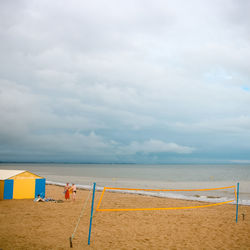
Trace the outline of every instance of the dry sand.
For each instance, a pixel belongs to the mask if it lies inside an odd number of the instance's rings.
[[[90,199],[78,227],[73,240],[73,248],[76,249],[250,249],[250,206],[239,206],[239,219],[237,225],[235,222],[235,205],[224,205],[204,208],[184,210],[146,211],[104,212],[95,212],[93,218],[91,241],[90,247],[88,244],[88,233],[89,227],[91,199]],[[41,202],[34,202],[31,200],[8,200],[0,201],[0,249],[70,249],[69,238],[72,234],[76,225],[84,203],[90,191],[78,190],[76,201],[64,201],[63,203]],[[144,208],[150,204],[154,207],[160,206],[164,203],[165,206],[183,206],[202,205],[203,203],[179,200],[158,198],[154,197],[146,197],[139,195],[135,195],[115,194],[108,194],[111,200],[103,199],[102,207],[114,207],[118,208],[121,200],[126,196],[126,199],[131,198],[129,206],[135,203]],[[56,199],[63,199],[63,187],[50,185],[46,185],[46,196]],[[101,194],[100,192],[96,192],[95,206],[96,206]],[[245,214],[244,221],[242,214]]]

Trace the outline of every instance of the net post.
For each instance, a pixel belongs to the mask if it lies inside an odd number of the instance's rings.
[[[237,184],[237,197],[236,210],[236,224],[238,221],[238,208],[239,194],[239,181]]]
[[[95,191],[96,184],[94,181],[93,186],[93,192],[92,199],[91,212],[90,221],[89,230],[88,241],[88,245],[90,245],[91,230],[92,226],[93,209],[94,205]]]

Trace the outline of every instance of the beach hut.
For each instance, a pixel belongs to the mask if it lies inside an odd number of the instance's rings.
[[[11,199],[31,199],[35,198],[39,193],[43,198],[45,195],[45,178],[39,176],[27,171],[23,170],[0,170],[0,200]]]

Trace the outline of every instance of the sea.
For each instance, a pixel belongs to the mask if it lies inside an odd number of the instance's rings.
[[[244,205],[250,205],[250,164],[205,165],[185,165],[169,164],[165,165],[113,164],[59,164],[21,163],[0,163],[0,169],[19,170],[26,170],[46,178],[46,184],[65,185],[67,182],[76,184],[77,188],[82,189],[92,189],[94,181],[96,184],[96,189],[101,190],[105,187],[110,187],[136,189],[166,189],[169,191],[150,191],[116,190],[119,192],[136,193],[153,196],[210,202],[214,203],[227,201],[233,199],[236,204],[236,199],[235,192],[237,192],[237,184],[239,185],[239,194],[238,203]],[[192,189],[211,189],[224,187],[235,186],[236,188],[230,188],[214,190],[197,191]]]

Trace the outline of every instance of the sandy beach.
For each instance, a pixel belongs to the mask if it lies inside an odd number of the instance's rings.
[[[235,218],[236,206],[228,204],[219,206],[184,210],[140,211],[95,212],[93,218],[91,243],[88,247],[88,236],[91,201],[90,197],[73,239],[73,249],[80,249],[250,249],[250,206],[239,206],[239,219],[236,225]],[[89,195],[89,191],[77,190],[76,202],[64,200],[63,187],[52,185],[46,185],[46,196],[58,200],[63,200],[63,203],[47,202],[35,202],[31,200],[8,200],[0,201],[0,249],[70,249],[69,238],[73,234],[85,201]],[[108,193],[109,199],[103,199],[101,207],[109,207],[124,208],[124,204],[140,204],[141,208],[149,205],[153,207],[169,206],[174,207],[202,205],[204,203],[198,202],[152,197],[146,197],[141,195]],[[96,192],[95,206],[96,208],[101,192]],[[118,203],[126,197],[127,203]]]

